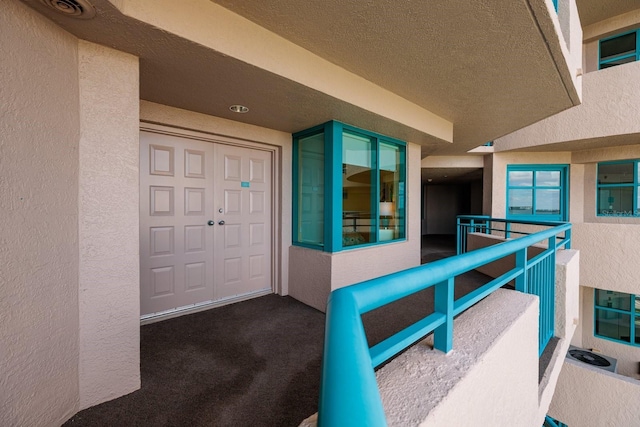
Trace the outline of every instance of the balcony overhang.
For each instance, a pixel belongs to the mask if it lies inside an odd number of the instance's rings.
[[[140,58],[141,99],[287,132],[294,132],[334,119],[423,145],[423,153],[459,154],[490,140],[575,105],[580,100],[563,53],[561,36],[557,33],[551,1],[535,0],[507,1],[490,6],[480,2],[436,2],[420,3],[378,2],[372,5],[334,0],[320,3],[285,0],[257,1],[211,0],[92,0],[97,12],[93,20],[75,20],[46,10],[38,0],[22,0],[78,37],[134,54]],[[231,104],[247,105],[251,112],[241,115],[228,111]]]

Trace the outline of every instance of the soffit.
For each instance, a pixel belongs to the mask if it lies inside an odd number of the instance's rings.
[[[97,10],[96,18],[88,21],[75,20],[44,11],[39,0],[22,0],[65,29],[83,39],[131,53],[140,58],[140,87],[142,99],[287,132],[295,132],[331,119],[335,119],[422,145],[423,154],[458,154],[570,107],[572,101],[530,8],[530,0],[511,0],[495,3],[459,1],[449,2],[346,1],[302,2],[287,0],[220,0],[215,2],[303,49],[372,84],[374,90],[414,104],[416,110],[435,114],[453,123],[453,145],[421,129],[341,98],[339,94],[323,92],[314,87],[318,80],[332,79],[331,72],[296,80],[282,70],[269,69],[235,54],[234,49],[244,50],[252,39],[245,38],[233,46],[234,34],[229,34],[230,51],[221,51],[188,36],[192,26],[201,25],[201,35],[225,22],[214,13],[210,22],[196,19],[205,4],[215,4],[202,0],[186,0],[182,2],[135,0],[91,0]],[[154,9],[175,7],[182,16],[171,23],[180,26],[169,29],[164,24],[124,14],[112,4],[124,9],[137,8],[153,17]],[[229,112],[227,106],[238,103],[251,107],[250,114],[240,115]],[[278,47],[261,53],[262,57],[276,56]],[[164,11],[165,18],[174,10]]]
[[[290,0],[212,0],[324,58],[454,122],[454,144],[440,147],[434,151],[439,154],[461,153],[533,122],[538,118],[551,115],[572,105],[532,14],[528,1],[480,2],[457,1],[433,2],[334,0],[323,2],[301,2]],[[423,155],[434,152],[423,148]]]
[[[517,149],[509,150],[515,152],[571,152],[621,146],[636,145],[640,144],[640,134],[637,133],[633,134],[628,134],[607,136],[591,138],[587,139],[561,142],[550,144],[539,145]],[[497,145],[495,145],[496,152],[502,152]]]
[[[639,0],[576,0],[576,3],[581,23],[583,28],[587,26],[640,8]]]

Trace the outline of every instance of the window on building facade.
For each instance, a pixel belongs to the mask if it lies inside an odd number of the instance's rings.
[[[507,218],[527,220],[554,221],[566,221],[568,217],[568,166],[564,165],[508,165],[507,170]]]
[[[640,345],[640,295],[629,294],[621,292],[595,289],[594,302],[594,332],[596,336],[605,338],[633,345]]]
[[[624,161],[599,163],[597,170],[597,216],[611,216],[634,217],[640,216],[640,207],[639,174],[640,160],[628,160]]]
[[[294,164],[293,184],[294,192],[293,237],[294,244],[333,252],[360,246],[377,244],[405,238],[405,182],[406,146],[404,142],[352,127],[338,122],[332,121],[318,127],[295,134],[293,138]]]
[[[640,30],[635,30],[603,39],[599,43],[599,69],[603,69],[640,60]]]

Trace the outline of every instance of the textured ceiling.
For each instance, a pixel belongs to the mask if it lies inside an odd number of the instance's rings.
[[[454,144],[437,149],[438,154],[461,153],[512,131],[513,124],[523,127],[542,117],[571,106],[537,25],[534,21],[527,1],[481,2],[457,1],[435,2],[335,0],[328,2],[300,2],[289,0],[213,0],[219,4],[319,55],[454,122]]]
[[[582,26],[585,27],[594,23],[638,9],[640,6],[640,0],[576,0],[576,2]]]
[[[77,37],[134,54],[140,58],[140,87],[142,99],[292,133],[334,119],[422,145],[424,154],[453,154],[460,153],[570,107],[575,103],[575,96],[550,51],[553,40],[546,38],[540,27],[551,23],[543,0],[450,1],[330,0],[322,2],[304,2],[289,0],[186,0],[179,2],[164,0],[92,0],[98,13],[92,20],[75,20],[47,11],[38,0],[22,0]],[[264,29],[281,37],[283,42],[259,53],[264,57],[276,57],[289,42],[314,54],[320,63],[325,60],[372,84],[381,93],[387,92],[415,104],[417,110],[434,113],[453,123],[453,143],[448,143],[403,120],[370,109],[338,94],[317,89],[317,80],[332,81],[333,75],[319,70],[316,75],[295,75],[296,70],[271,69],[242,55],[249,50],[252,39],[244,33],[223,34],[228,51],[221,51],[191,35],[206,36],[225,24],[222,11],[211,8],[220,5],[247,19],[247,28],[255,27],[255,35]],[[230,104],[245,104],[251,108],[250,114],[238,115],[227,110]],[[208,36],[214,46],[220,41]]]

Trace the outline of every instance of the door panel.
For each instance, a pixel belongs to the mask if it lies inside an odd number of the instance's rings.
[[[141,155],[140,246],[141,266],[141,314],[145,315],[212,300],[213,292],[213,237],[206,224],[213,214],[213,146],[208,143],[142,131],[140,135]]]
[[[187,138],[141,131],[140,204],[141,314],[146,315],[271,289],[271,152],[192,140]]]
[[[223,195],[222,202],[216,209],[222,209],[222,213],[217,212],[219,219],[224,221],[224,225],[216,227],[214,243],[216,252],[215,266],[223,274],[215,275],[215,299],[221,299],[271,288],[271,152],[221,145],[216,145],[216,169],[215,192]]]

